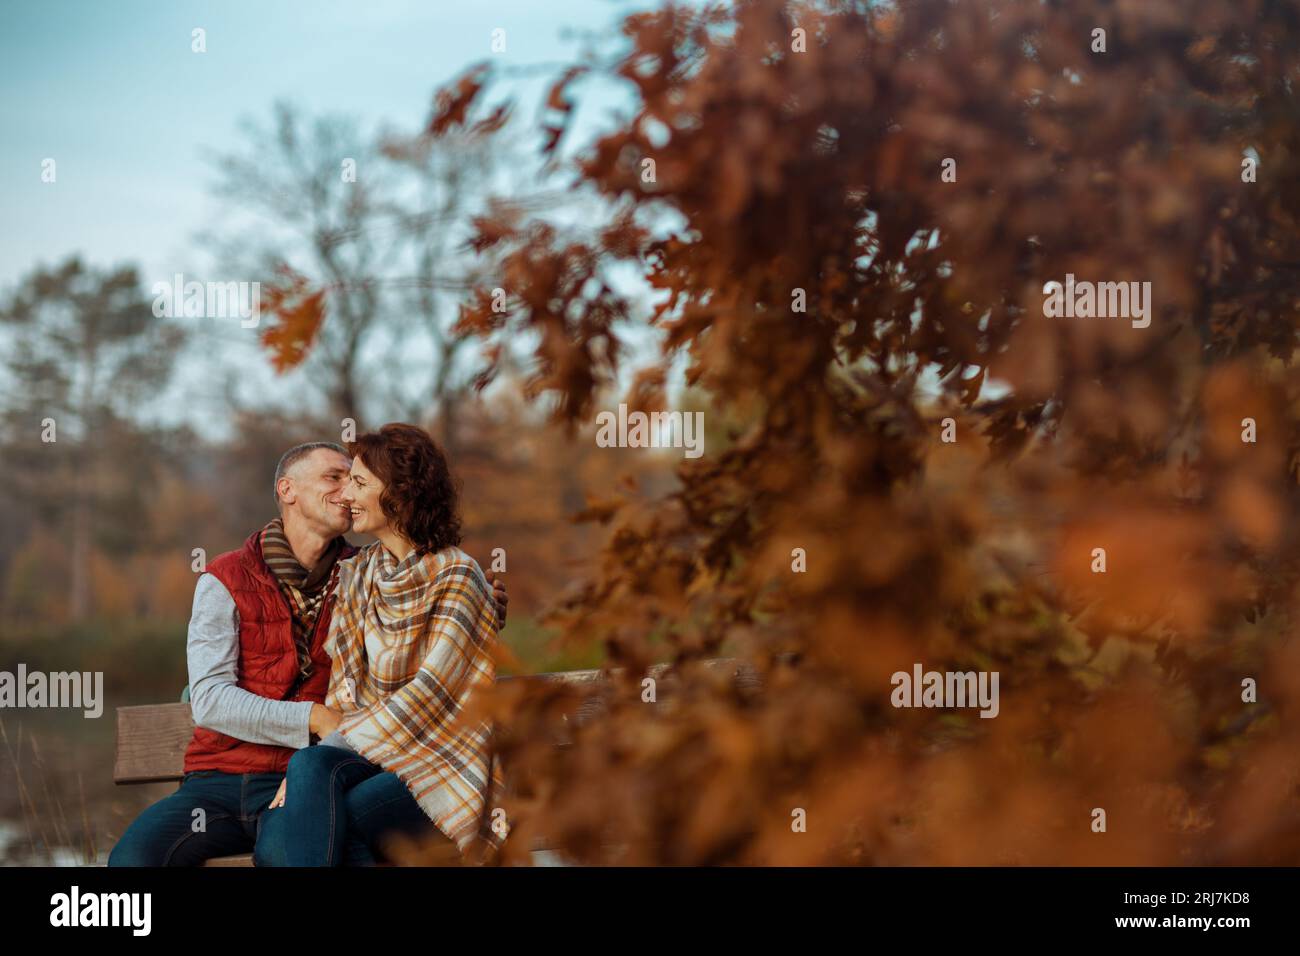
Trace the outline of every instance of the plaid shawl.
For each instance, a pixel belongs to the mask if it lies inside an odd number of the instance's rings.
[[[500,763],[492,752],[490,722],[466,727],[461,716],[474,689],[495,682],[497,623],[493,594],[475,560],[455,546],[421,556],[414,552],[401,562],[377,543],[340,563],[337,599],[325,648],[334,662],[325,704],[345,714],[338,728],[350,745],[373,763],[397,774],[435,825],[465,853],[478,838],[489,852],[498,850],[505,837],[492,831],[492,802],[504,791]]]

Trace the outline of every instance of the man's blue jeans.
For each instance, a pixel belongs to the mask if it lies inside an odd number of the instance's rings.
[[[374,864],[374,853],[383,834],[393,830],[412,835],[431,832],[434,826],[400,778],[348,749],[325,745],[316,745],[298,750],[289,760],[285,805],[265,812],[261,819],[253,861],[258,866],[325,866]]]
[[[279,773],[235,774],[212,770],[186,773],[177,791],[150,806],[128,827],[111,852],[108,861],[108,866],[196,866],[213,857],[248,853],[253,850],[262,813],[275,795],[284,775]]]

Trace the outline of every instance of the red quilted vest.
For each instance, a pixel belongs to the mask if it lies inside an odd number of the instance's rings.
[[[325,702],[332,662],[323,650],[334,603],[333,588],[325,598],[312,635],[311,650],[314,665],[311,675],[290,697],[299,671],[293,638],[290,607],[261,555],[260,529],[249,536],[241,549],[221,554],[210,562],[207,569],[230,591],[238,612],[239,648],[236,685],[257,695],[277,700]],[[207,728],[197,727],[184,756],[183,771],[216,770],[231,773],[285,772],[294,748],[252,743]],[[340,554],[339,561],[356,553],[356,549],[347,545]]]

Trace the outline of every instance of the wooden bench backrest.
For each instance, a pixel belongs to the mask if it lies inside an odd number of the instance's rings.
[[[192,737],[194,726],[189,702],[117,707],[117,744],[113,779],[117,785],[179,780],[182,776],[184,753]],[[501,683],[519,680],[534,681],[560,681],[573,684],[603,684],[608,674],[598,669],[546,674],[499,678]],[[730,670],[734,681],[745,686],[756,686],[757,679],[753,672],[732,659],[716,659],[705,662],[708,666]],[[592,717],[602,709],[599,698],[595,697],[578,711],[574,719],[580,723]],[[671,692],[671,685],[666,683],[656,689],[657,696]],[[656,676],[666,668],[666,664],[650,668],[650,676]]]

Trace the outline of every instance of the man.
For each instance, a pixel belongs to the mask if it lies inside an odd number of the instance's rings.
[[[196,585],[187,645],[192,710],[196,728],[185,754],[183,781],[176,792],[147,808],[128,828],[109,855],[109,866],[197,866],[211,857],[253,852],[261,816],[277,793],[292,754],[333,732],[342,714],[323,706],[332,662],[322,649],[329,629],[338,561],[357,552],[342,536],[352,527],[351,511],[337,500],[349,477],[351,459],[339,444],[315,442],[296,446],[283,455],[275,471],[274,492],[280,516],[248,537],[242,548],[215,557]],[[504,625],[507,600],[504,586],[489,573],[498,607],[498,620]]]

